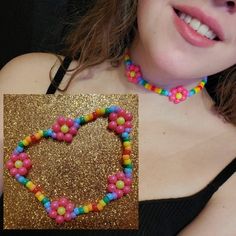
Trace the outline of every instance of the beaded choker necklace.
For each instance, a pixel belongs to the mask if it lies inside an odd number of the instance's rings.
[[[70,221],[80,215],[91,212],[101,211],[110,202],[121,198],[131,192],[133,166],[130,158],[132,146],[130,133],[132,129],[132,114],[117,106],[109,106],[111,107],[97,109],[92,113],[74,119],[62,117],[58,117],[58,118],[51,128],[44,130],[40,130],[34,134],[28,136],[18,143],[18,145],[13,152],[10,158],[6,163],[6,167],[9,171],[11,176],[15,178],[19,183],[26,187],[29,191],[33,193],[37,199],[41,202],[50,218],[55,219],[56,223],[61,224]],[[32,166],[32,162],[29,156],[25,151],[30,145],[37,143],[43,138],[51,138],[56,141],[71,143],[79,128],[85,124],[94,121],[100,117],[108,117],[108,129],[120,137],[122,144],[122,161],[123,171],[119,171],[113,174],[108,176],[107,192],[103,198],[96,202],[78,206],[68,199],[69,198],[62,197],[56,200],[52,201],[48,198],[42,189],[26,177]]]
[[[128,77],[128,81],[132,82],[133,83],[138,84],[149,90],[161,95],[169,97],[169,101],[174,102],[172,103],[177,104],[181,102],[186,100],[188,98],[201,91],[204,87],[207,82],[207,77],[206,77],[195,87],[188,91],[186,88],[181,85],[173,88],[169,90],[161,88],[151,84],[143,78],[140,66],[134,64],[130,58],[128,51],[125,55],[125,60],[124,60],[126,71],[126,76]]]

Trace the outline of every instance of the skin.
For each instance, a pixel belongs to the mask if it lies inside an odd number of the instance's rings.
[[[164,97],[149,92],[136,85],[129,83],[124,75],[123,63],[119,68],[110,68],[109,62],[104,63],[82,72],[75,78],[65,94],[88,93],[134,93],[139,94],[139,144],[139,200],[174,198],[192,195],[203,188],[235,157],[236,149],[236,127],[225,122],[211,110],[213,102],[205,90],[183,103],[174,106]],[[182,84],[189,88],[195,86],[203,76],[213,74],[224,69],[236,63],[236,30],[232,23],[236,21],[236,13],[229,13],[227,8],[222,4],[226,1],[172,1],[140,0],[138,8],[138,25],[140,33],[136,38],[131,48],[131,54],[133,61],[141,65],[143,73],[148,80],[167,88]],[[0,72],[0,85],[2,93],[45,93],[49,83],[49,69],[54,65],[53,74],[58,69],[59,63],[54,55],[39,53],[33,53],[18,57],[9,62]],[[235,217],[236,207],[235,201],[236,195],[236,175],[234,174],[213,196],[207,205],[197,218],[180,233],[181,236],[209,235],[220,236],[236,235],[235,225],[236,221]],[[223,27],[226,40],[210,48],[200,48],[189,44],[178,34],[171,20],[171,4],[183,4],[191,6],[196,6],[217,19]],[[3,97],[1,93],[0,102],[0,108],[1,146],[3,141],[2,107]],[[67,83],[70,73],[63,78],[62,88]],[[70,70],[77,65],[76,60],[70,64]]]

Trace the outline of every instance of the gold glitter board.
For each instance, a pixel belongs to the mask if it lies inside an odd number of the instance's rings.
[[[98,108],[115,105],[123,108],[133,114],[133,126],[131,134],[132,138],[132,152],[131,157],[133,165],[133,180],[131,193],[106,205],[101,212],[92,212],[80,215],[73,220],[60,225],[48,216],[44,207],[30,191],[11,176],[8,170],[4,168],[4,229],[138,229],[138,104],[138,96],[133,94],[121,95],[117,94],[105,95],[101,94],[55,95],[12,95],[4,94],[4,163],[6,163],[20,140],[40,130],[51,128],[58,116],[74,118],[93,112]],[[46,196],[53,200],[65,196],[79,206],[98,201],[103,198],[106,193],[108,176],[122,170],[120,159],[122,158],[122,144],[119,137],[107,129],[108,118],[99,118],[95,121],[85,124],[80,128],[78,133],[70,144],[58,142],[51,139],[43,139],[37,144],[30,146],[26,151],[32,160],[33,166],[27,177],[44,190]]]

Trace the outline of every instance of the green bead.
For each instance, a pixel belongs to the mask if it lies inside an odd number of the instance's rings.
[[[79,208],[79,214],[83,214],[84,212],[84,211],[83,207],[79,207],[78,210]]]
[[[43,205],[48,202],[49,202],[49,199],[45,197],[41,202]]]
[[[67,125],[63,125],[61,128],[61,130],[63,133],[67,133],[69,131],[69,127]]]
[[[66,211],[67,210],[63,207],[59,207],[57,210],[57,213],[60,215],[64,215]]]
[[[29,179],[25,178],[22,182],[23,185],[26,185],[29,181]]]
[[[118,125],[123,125],[125,123],[125,119],[123,117],[119,117],[117,120]]]
[[[84,124],[85,122],[84,116],[81,116],[80,119],[80,124]]]
[[[120,180],[119,179],[116,183],[116,187],[119,189],[123,189],[124,187],[124,182]]]
[[[24,147],[24,145],[22,141],[21,140],[18,144],[18,146],[23,147]]]
[[[122,141],[130,141],[132,139],[130,138],[123,138]]]
[[[103,200],[106,204],[110,202],[110,200],[106,195],[103,199]]]
[[[47,137],[48,135],[47,130],[43,130],[43,137]]]
[[[110,109],[109,108],[105,108],[105,114],[109,114],[110,113]]]
[[[15,163],[15,167],[17,168],[21,168],[23,166],[23,162],[21,160],[17,160]]]
[[[125,165],[126,168],[128,168],[132,169],[133,167],[133,165],[131,164]]]

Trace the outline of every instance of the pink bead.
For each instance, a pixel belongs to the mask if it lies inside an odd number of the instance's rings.
[[[64,223],[64,217],[60,215],[56,217],[56,223],[60,224]]]
[[[73,138],[71,134],[70,133],[67,133],[66,135],[65,133],[64,140],[65,141],[68,143],[72,142]]]
[[[121,125],[120,125],[118,126],[117,126],[115,130],[116,130],[116,133],[120,134],[124,132],[125,127]]]
[[[27,159],[30,157],[25,153],[24,152],[19,154],[19,160],[20,158],[23,162],[26,158]]]
[[[130,186],[132,183],[132,179],[128,178],[126,178],[125,177],[124,182],[126,186]]]
[[[108,125],[109,129],[113,130],[116,129],[117,125],[118,124],[114,121],[111,121],[111,123],[110,121]]]
[[[110,192],[115,192],[116,190],[116,186],[113,184],[109,184],[108,187],[107,191],[108,190]]]
[[[60,125],[56,123],[56,125],[55,123],[52,127],[53,131],[57,133],[58,132],[60,132]]]
[[[171,89],[171,93],[173,94],[177,93],[177,89],[175,88],[176,89]]]
[[[63,197],[63,199],[62,197],[59,201],[59,206],[62,206],[66,207],[68,203],[68,199]]]
[[[185,90],[181,93],[186,96],[188,93],[188,92],[189,91]]]
[[[123,109],[120,109],[120,111],[118,113],[118,117],[121,117],[119,116],[124,117],[126,113],[127,112]]]
[[[126,121],[131,121],[133,117],[131,113],[126,113],[124,117]]]
[[[177,90],[178,92],[182,92],[184,88],[181,86],[182,87],[178,87]]]
[[[65,212],[64,218],[66,222],[67,220],[67,222],[71,220],[71,215],[68,211],[66,214]]]
[[[27,168],[28,170],[32,165],[32,164],[30,159],[25,159],[23,162],[23,167]]]
[[[60,126],[64,125],[66,123],[66,119],[65,118],[61,116],[62,117],[58,117],[57,121]]]
[[[14,162],[17,162],[15,161],[19,160],[19,156],[14,154],[12,154],[10,159]]]
[[[74,204],[72,203],[68,203],[66,207],[66,209],[70,214],[74,209]]]
[[[122,197],[123,197],[123,191],[119,189],[118,189],[114,192],[116,192],[117,196],[118,199]]]
[[[59,141],[63,141],[64,139],[64,134],[62,132],[58,132],[56,135],[57,140]]]
[[[74,123],[73,119],[69,118],[66,120],[66,124],[68,127],[72,127],[74,124]]]
[[[124,186],[123,191],[124,194],[128,194],[131,190],[130,186]]]
[[[14,167],[14,162],[13,164],[12,160],[8,160],[6,164],[6,168],[10,170],[11,169]]]
[[[14,175],[18,174],[18,170],[16,168],[12,168],[10,171],[11,176],[16,176]]]
[[[72,126],[69,131],[70,134],[74,136],[75,135],[77,134],[77,128],[74,126]]]
[[[57,216],[57,212],[55,210],[51,210],[49,213],[49,217],[55,219]]]
[[[120,171],[121,172],[117,172],[116,176],[118,180],[124,180],[125,178],[125,174],[124,173]]]
[[[58,201],[54,201],[51,203],[51,207],[53,210],[57,210],[59,206]]]
[[[117,181],[117,179],[115,175],[112,175],[108,177],[108,182],[111,184],[115,184]]]
[[[24,167],[22,167],[18,169],[18,173],[21,175],[26,175],[27,173],[27,169]]]
[[[110,121],[116,121],[117,119],[117,114],[113,112],[114,113],[110,113],[109,118]]]
[[[132,123],[130,121],[126,121],[124,125],[125,128],[132,128]]]

